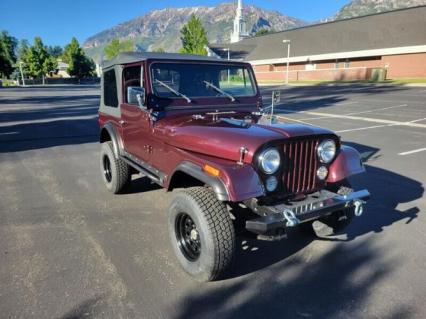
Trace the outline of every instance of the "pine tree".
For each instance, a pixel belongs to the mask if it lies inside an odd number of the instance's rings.
[[[205,30],[200,19],[193,14],[192,14],[189,20],[186,25],[184,25],[180,32],[181,32],[181,37],[182,47],[179,52],[187,54],[207,55],[207,51],[205,47],[208,45],[207,35]]]

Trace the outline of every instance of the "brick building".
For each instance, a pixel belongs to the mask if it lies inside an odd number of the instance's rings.
[[[290,80],[356,80],[369,79],[385,71],[387,79],[408,78],[426,78],[426,6],[406,9],[308,26],[245,39],[237,43],[214,45],[209,46],[211,54],[227,58],[229,49],[231,59],[242,59],[252,63],[259,81],[284,81],[286,77],[287,51],[287,44],[282,40],[290,40],[289,76]]]

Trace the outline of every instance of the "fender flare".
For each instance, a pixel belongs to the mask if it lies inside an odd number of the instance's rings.
[[[350,176],[357,174],[363,173],[365,172],[365,168],[362,162],[361,156],[357,150],[351,147],[343,145],[340,150],[336,158],[331,165],[329,169],[329,173],[327,179],[327,183],[335,183],[340,181]]]
[[[114,126],[111,122],[107,122],[102,128],[101,130],[100,137],[99,139],[101,143],[103,142],[102,137],[102,132],[106,130],[113,144],[113,151],[116,158],[120,156],[122,152],[121,151],[123,148],[123,143],[121,137],[117,132],[116,128]]]
[[[221,179],[209,175],[204,172],[201,167],[193,163],[188,161],[184,161],[177,166],[169,180],[172,180],[174,174],[178,172],[182,172],[187,174],[204,183],[210,186],[220,201],[229,201],[229,196],[228,191],[225,185]]]

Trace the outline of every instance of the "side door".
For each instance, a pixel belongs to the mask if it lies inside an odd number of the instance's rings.
[[[122,73],[123,93],[123,102],[121,105],[121,119],[120,124],[122,129],[124,149],[129,155],[145,162],[148,162],[153,148],[150,146],[151,134],[151,122],[149,112],[146,108],[142,108],[136,103],[129,102],[128,97],[128,87],[144,87],[145,83],[144,79],[143,64],[142,65],[130,66],[124,68]]]

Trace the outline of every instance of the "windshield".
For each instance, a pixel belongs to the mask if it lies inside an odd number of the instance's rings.
[[[257,93],[249,70],[244,66],[212,64],[169,63],[156,63],[151,66],[151,72],[153,91],[156,96],[163,98],[180,98],[184,97],[191,98],[214,97],[226,97],[233,101],[234,97],[253,96]]]

